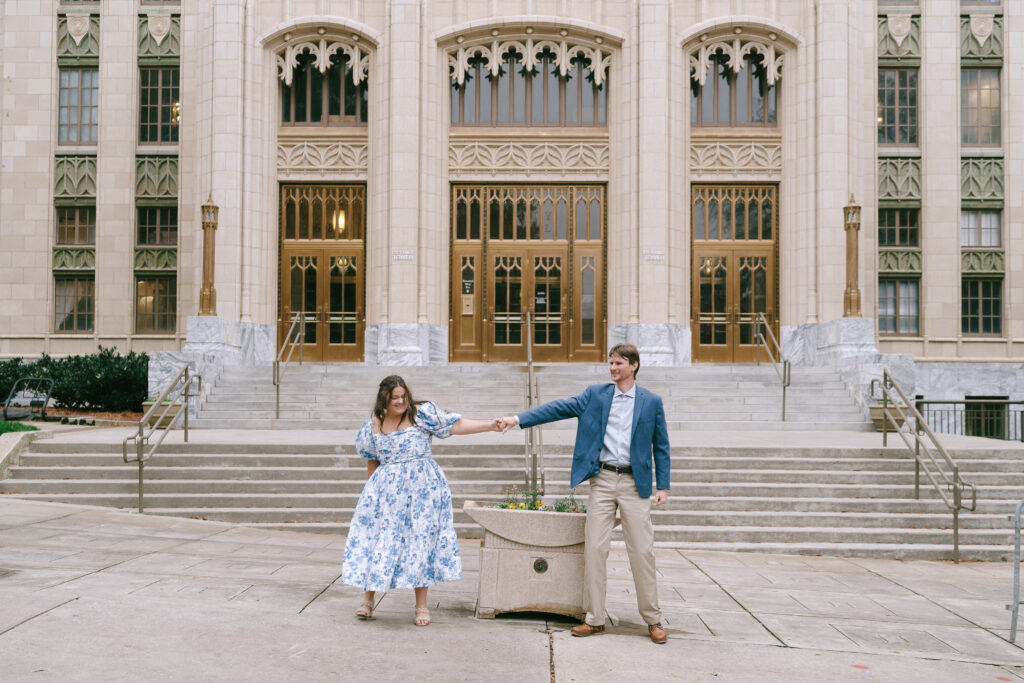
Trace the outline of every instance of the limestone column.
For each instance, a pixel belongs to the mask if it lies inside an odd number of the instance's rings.
[[[387,29],[373,66],[373,82],[385,91],[385,98],[374,98],[374,134],[380,137],[374,151],[381,153],[381,168],[375,169],[369,190],[377,198],[371,201],[368,219],[367,331],[365,349],[366,363],[385,365],[423,365],[429,361],[430,335],[429,325],[421,322],[418,297],[424,274],[423,231],[441,229],[445,227],[421,225],[424,189],[420,165],[423,144],[421,122],[424,104],[421,88],[421,2],[417,0],[389,0],[387,6]]]
[[[674,42],[671,32],[671,3],[667,0],[642,0],[638,4],[638,41],[635,67],[638,71],[635,104],[637,115],[635,154],[635,173],[637,192],[636,221],[628,246],[620,252],[610,252],[609,260],[618,259],[622,265],[609,262],[609,270],[634,269],[636,286],[631,289],[631,314],[625,327],[625,339],[637,345],[646,365],[674,364],[689,353],[688,343],[684,350],[679,326],[668,325],[671,307],[681,305],[669,296],[669,269],[674,265],[669,262],[670,231],[675,223],[670,211],[672,184],[681,180],[672,171],[670,129],[670,98],[673,60],[669,52]],[[626,283],[610,278],[611,287],[626,287]],[[612,229],[626,229],[615,225]]]

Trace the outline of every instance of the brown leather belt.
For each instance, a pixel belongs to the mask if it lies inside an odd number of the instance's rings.
[[[627,465],[628,466],[618,466],[607,463],[601,463],[600,466],[603,469],[608,470],[614,472],[618,474],[632,474],[632,467]]]

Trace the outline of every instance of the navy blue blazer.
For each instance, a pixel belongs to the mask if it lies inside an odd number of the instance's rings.
[[[571,398],[555,400],[517,415],[521,428],[527,428],[572,417],[579,418],[572,464],[570,485],[574,487],[600,472],[599,458],[602,447],[615,386],[613,383],[590,385],[582,394]],[[649,498],[652,492],[652,459],[658,489],[670,490],[670,450],[665,416],[661,397],[637,385],[634,409],[630,455],[635,484],[640,497]]]

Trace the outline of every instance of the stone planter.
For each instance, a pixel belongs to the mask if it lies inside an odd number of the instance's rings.
[[[586,514],[499,509],[474,501],[466,501],[462,509],[485,530],[480,559],[480,577],[476,618],[493,618],[500,613],[531,611],[559,614],[581,619],[586,614],[583,605],[584,533]]]
[[[869,407],[871,420],[874,424],[876,431],[883,431],[883,423],[884,417],[883,406],[880,404],[874,404]],[[888,427],[890,431],[894,431],[903,426],[904,420],[896,411],[892,403],[889,407],[890,421]]]
[[[173,427],[180,415],[182,410],[183,404],[179,402],[175,402],[168,407],[166,403],[155,410],[153,414],[149,417],[148,426],[153,428],[166,429]],[[147,400],[142,403],[142,408],[144,415],[154,405],[153,401]]]

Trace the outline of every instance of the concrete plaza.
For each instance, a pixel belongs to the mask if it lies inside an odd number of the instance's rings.
[[[479,542],[463,541],[464,578],[431,589],[432,626],[414,627],[411,590],[385,594],[370,622],[353,618],[360,592],[338,584],[344,539],[336,536],[252,529],[223,523],[142,515],[105,509],[3,498],[0,504],[0,680],[156,681],[505,680],[527,681],[660,680],[701,681],[1024,681],[1024,649],[1008,642],[1011,563],[910,562],[659,549],[660,594],[670,641],[663,647],[650,642],[636,613],[625,552],[613,549],[609,565],[609,603],[612,619],[607,635],[585,639],[569,637],[571,622],[534,615],[504,617],[491,621],[474,619]]]

